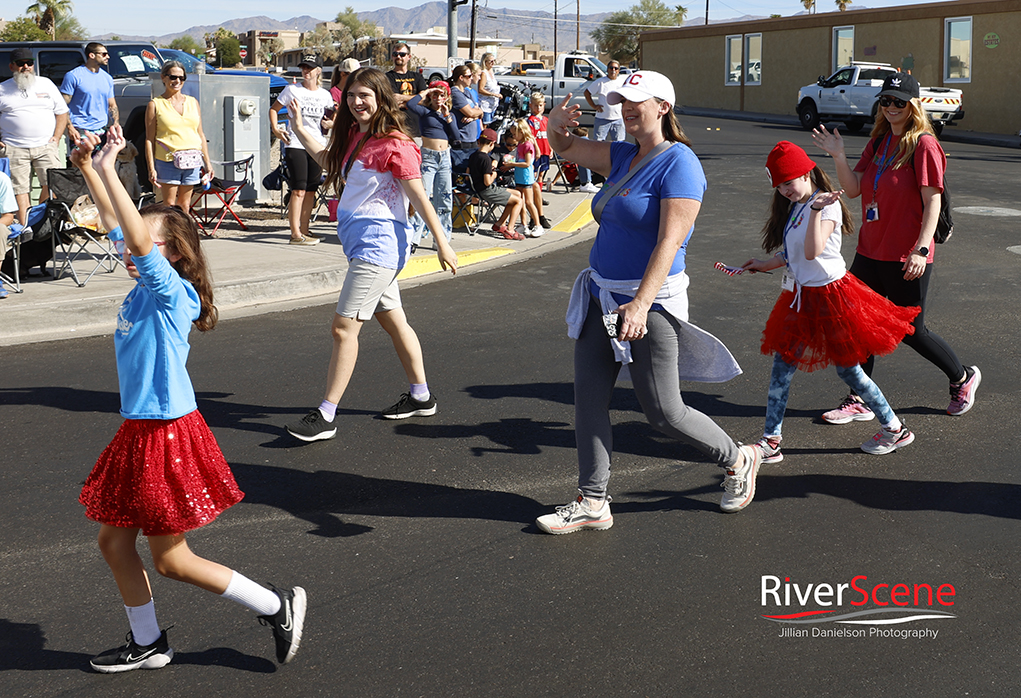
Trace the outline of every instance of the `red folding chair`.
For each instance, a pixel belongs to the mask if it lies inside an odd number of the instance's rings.
[[[246,185],[251,183],[254,154],[242,160],[223,162],[214,161],[214,164],[223,165],[225,176],[233,176],[230,180],[213,177],[207,190],[197,187],[193,190],[192,213],[198,224],[206,235],[213,236],[222,224],[228,212],[244,231],[248,228],[233,209],[233,205]],[[215,197],[214,205],[219,201],[219,208],[210,215],[209,197]],[[215,221],[215,225],[210,232],[207,228]],[[201,213],[198,204],[202,206]]]

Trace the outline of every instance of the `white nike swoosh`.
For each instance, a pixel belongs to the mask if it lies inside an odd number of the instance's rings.
[[[157,652],[158,648],[154,648],[150,650],[143,653],[136,657],[129,653],[127,657],[126,656],[126,661],[130,663],[135,662],[142,660],[146,658],[150,655]]]

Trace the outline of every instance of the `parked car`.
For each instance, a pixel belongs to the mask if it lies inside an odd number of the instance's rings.
[[[500,76],[500,82],[514,83],[529,91],[535,89],[545,94],[547,110],[558,103],[569,93],[573,94],[571,104],[577,104],[586,112],[592,111],[584,97],[584,85],[591,80],[606,75],[606,66],[592,55],[579,52],[571,52],[558,55],[554,70],[544,69],[528,69],[525,75],[508,74]]]
[[[820,76],[816,84],[803,87],[799,90],[797,111],[801,125],[805,130],[811,130],[827,119],[843,121],[848,131],[855,132],[874,119],[878,108],[877,96],[885,79],[898,72],[888,64],[855,62],[848,66],[841,67],[829,77]],[[920,100],[937,134],[941,134],[944,126],[964,118],[963,93],[957,89],[937,87],[920,87]]]
[[[112,77],[120,114],[120,121],[129,140],[135,141],[140,135],[144,137],[144,113],[151,96],[149,73],[159,72],[163,61],[154,45],[148,42],[134,41],[109,41],[103,43],[110,53],[109,65],[105,68]],[[85,62],[85,51],[88,41],[45,41],[41,42],[0,42],[0,80],[11,78],[11,52],[19,47],[32,50],[36,65],[36,73],[53,81],[59,88],[66,73]]]

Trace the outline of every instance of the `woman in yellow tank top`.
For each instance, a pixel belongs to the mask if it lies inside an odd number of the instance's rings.
[[[207,182],[213,171],[202,127],[200,109],[197,100],[181,92],[187,77],[183,64],[176,61],[167,61],[160,72],[165,92],[148,103],[146,114],[146,157],[149,170],[149,178],[155,187],[162,190],[164,204],[178,206],[187,213],[190,208],[192,191],[195,185]]]

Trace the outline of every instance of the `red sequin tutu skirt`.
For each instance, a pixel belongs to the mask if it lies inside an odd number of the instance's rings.
[[[884,355],[893,352],[904,337],[914,332],[912,322],[920,311],[920,307],[901,307],[879,295],[850,273],[846,273],[841,279],[821,287],[801,287],[800,310],[795,302],[795,293],[786,290],[781,293],[763,331],[761,348],[763,355],[779,354],[787,362],[808,373],[829,366],[852,366],[862,363],[871,355]]]
[[[113,440],[103,452],[84,484],[79,500],[86,508],[86,517],[101,523],[124,528],[140,528],[146,536],[176,535],[210,523],[223,511],[240,501],[243,496],[211,432],[199,412],[196,410],[175,420],[125,420]]]

